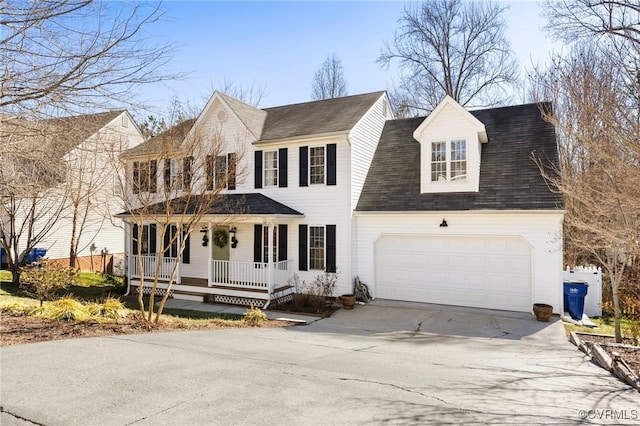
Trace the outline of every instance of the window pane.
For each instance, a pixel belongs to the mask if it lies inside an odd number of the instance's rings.
[[[263,262],[268,262],[268,226],[263,226]],[[275,262],[277,261],[277,251],[278,247],[277,240],[277,226],[274,227],[272,238],[273,240],[273,257],[272,261]]]
[[[312,184],[324,184],[325,158],[325,147],[310,147],[310,182]]]
[[[278,186],[278,162],[277,151],[269,151],[264,153],[264,176],[265,186]]]
[[[324,227],[309,227],[309,265],[310,269],[324,270],[324,253],[325,249],[324,244]]]
[[[431,159],[431,182],[446,181],[447,179],[446,147],[446,142],[433,142],[431,145],[432,150]]]
[[[456,181],[466,180],[467,176],[466,148],[466,141],[462,140],[455,140],[451,142],[451,180],[458,180]]]

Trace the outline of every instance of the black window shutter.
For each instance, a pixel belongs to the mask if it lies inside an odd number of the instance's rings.
[[[299,148],[299,161],[300,165],[299,178],[299,186],[304,187],[308,186],[308,146],[303,146]]]
[[[207,155],[206,158],[206,184],[207,190],[213,190],[213,164],[212,155]]]
[[[336,272],[336,225],[326,225],[326,260],[325,258],[326,270],[328,272]]]
[[[307,247],[307,243],[308,239],[307,235],[307,225],[299,225],[299,260],[298,258],[299,268],[297,268],[301,271],[308,271]]]
[[[164,159],[164,187],[165,191],[169,191],[171,188],[171,159]]]
[[[149,192],[154,193],[158,192],[157,191],[157,160],[152,160],[150,161],[149,184]]]
[[[133,244],[133,255],[138,255],[138,244],[139,232],[139,228],[137,224],[133,224],[132,236]]]
[[[166,256],[171,257],[171,239],[172,235],[171,230],[172,225],[167,225],[164,230],[163,241],[162,256],[164,257]]]
[[[185,232],[185,230],[183,230],[182,237],[184,240],[184,247],[182,255],[182,263],[187,264],[191,263],[190,262],[190,234]]]
[[[190,157],[185,157],[183,160],[183,175],[184,189],[186,190],[190,190],[192,178],[192,165],[194,157],[192,156],[188,156]]]
[[[254,224],[254,262],[258,263],[262,262],[262,224]]]
[[[228,171],[227,184],[227,188],[230,190],[236,190],[236,161],[237,157],[236,153],[228,153],[228,166],[227,173]]]
[[[140,192],[140,164],[138,161],[134,161],[136,162],[133,162],[133,186],[132,184],[133,193],[136,194]]]
[[[288,255],[287,250],[287,234],[288,228],[286,224],[279,224],[278,227],[278,261],[283,261],[287,260]]]
[[[156,224],[150,224],[149,227],[149,255],[154,255],[156,252],[156,237],[157,239],[156,230]]]
[[[327,144],[327,176],[326,185],[336,185],[336,154],[337,148],[336,144]]]
[[[279,177],[278,183],[279,181],[279,187],[287,187],[288,183],[287,184],[288,176],[288,148],[280,148],[278,154],[278,164],[279,169],[278,171]]]
[[[262,156],[263,152],[261,150],[257,150],[254,154],[255,155],[254,164],[254,170],[255,188],[262,188],[262,177],[263,171],[262,167],[263,165],[262,161]]]

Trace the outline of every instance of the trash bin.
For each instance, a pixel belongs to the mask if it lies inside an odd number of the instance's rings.
[[[583,281],[563,281],[564,295],[564,311],[569,313],[572,319],[577,320],[581,320],[583,315],[585,298],[588,292],[588,284]]]
[[[47,252],[47,250],[42,248],[33,248],[29,253],[27,257],[27,263],[30,263],[39,262],[41,258],[45,257]]]

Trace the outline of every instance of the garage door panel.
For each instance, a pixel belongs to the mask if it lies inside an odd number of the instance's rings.
[[[387,235],[380,238],[376,244],[376,275],[375,296],[381,298],[521,311],[529,311],[531,304],[531,250],[525,242],[516,237],[440,237]]]

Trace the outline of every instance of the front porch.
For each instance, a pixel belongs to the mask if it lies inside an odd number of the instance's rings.
[[[174,257],[159,257],[151,255],[132,255],[131,260],[130,276],[132,286],[139,287],[142,280],[144,293],[150,292],[150,284],[157,272],[158,282],[158,294],[164,295],[172,279],[171,296],[188,300],[203,301],[248,305],[266,308],[272,300],[283,299],[292,294],[294,290],[289,283],[296,270],[295,261],[290,259],[276,262],[246,262],[219,260],[212,260],[208,262],[208,277],[204,278],[185,276],[181,275],[181,264]]]

